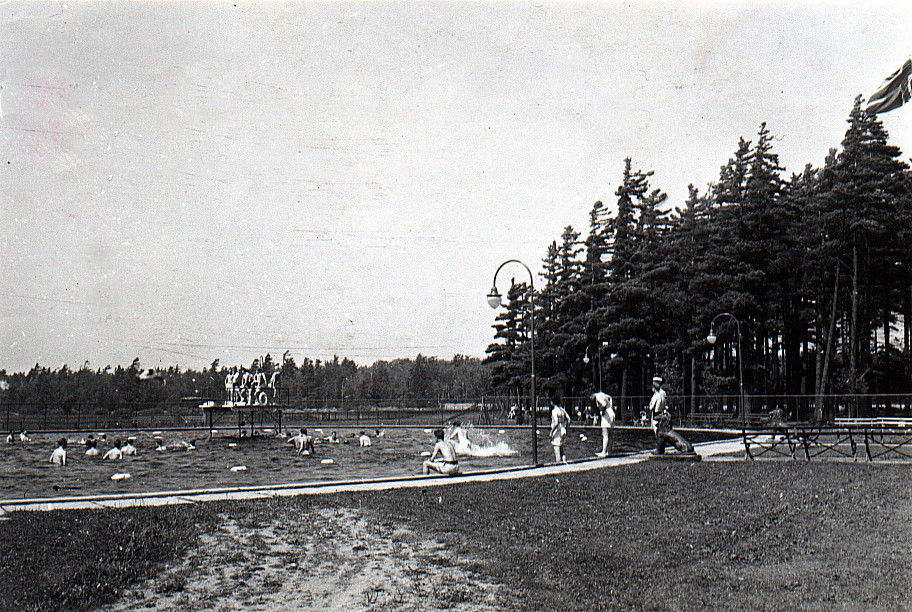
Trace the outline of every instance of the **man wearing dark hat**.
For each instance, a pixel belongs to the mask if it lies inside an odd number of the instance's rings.
[[[653,394],[648,409],[651,424],[656,437],[657,446],[655,454],[663,456],[667,444],[671,444],[679,451],[683,453],[694,453],[693,446],[682,436],[671,428],[671,416],[667,409],[667,398],[666,393],[662,387],[662,378],[657,376],[652,378]]]

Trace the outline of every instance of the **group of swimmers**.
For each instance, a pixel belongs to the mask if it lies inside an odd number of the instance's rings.
[[[17,435],[12,429],[6,437],[6,443],[23,442],[30,442],[31,439],[25,430],[20,431]]]
[[[278,370],[274,370],[268,381],[264,371],[258,368],[252,372],[243,367],[239,369],[235,367],[230,370],[225,379],[226,398],[230,402],[249,405],[268,403],[267,390],[271,391],[274,396],[279,374]]]
[[[106,433],[101,433],[97,439],[91,434],[85,439],[78,442],[86,447],[84,454],[87,457],[96,457],[100,455],[102,460],[120,460],[126,457],[137,455],[138,450],[135,444],[136,436],[129,436],[123,444],[119,439],[115,439],[112,446],[102,454],[98,444],[106,444],[107,438]],[[169,447],[165,445],[161,436],[155,436],[154,440],[156,444],[155,451],[160,452],[171,450],[195,450],[196,439],[190,442],[180,441]],[[64,438],[60,438],[49,459],[52,464],[59,465],[66,465],[68,440]]]
[[[372,446],[371,438],[363,431],[353,434],[351,439],[341,439],[334,430],[325,438],[314,437],[309,434],[306,428],[301,428],[297,434],[289,438],[288,443],[295,445],[296,453],[303,455],[310,455],[314,453],[314,444],[321,442],[332,444],[348,444],[355,439],[360,447],[368,447]],[[376,430],[376,437],[382,437],[384,433],[380,430]]]

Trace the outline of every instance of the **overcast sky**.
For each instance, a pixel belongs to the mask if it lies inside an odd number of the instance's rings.
[[[776,137],[775,150],[789,173],[822,163],[829,148],[839,146],[855,95],[869,95],[912,54],[912,3],[744,3],[240,2],[22,2],[0,1],[0,113],[2,232],[0,236],[0,368],[124,365],[139,357],[146,367],[246,364],[266,352],[313,358],[349,357],[362,364],[395,357],[484,355],[495,313],[484,302],[498,264],[517,257],[538,272],[548,244],[569,224],[586,234],[588,213],[596,199],[612,203],[626,155],[680,206],[691,182],[704,189],[735,150],[739,136],[752,139],[763,120]],[[881,116],[906,160],[912,148],[912,106]],[[526,271],[510,266],[498,278],[502,292]]]

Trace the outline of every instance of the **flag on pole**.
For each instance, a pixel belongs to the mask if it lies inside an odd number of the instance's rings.
[[[912,59],[908,59],[899,70],[893,73],[877,91],[870,97],[866,111],[869,114],[883,113],[896,109],[912,98]]]

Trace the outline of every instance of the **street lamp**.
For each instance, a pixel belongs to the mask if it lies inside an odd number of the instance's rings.
[[[590,364],[589,349],[594,346],[598,349],[596,353],[598,371],[599,391],[602,391],[602,372],[601,349],[609,343],[606,342],[602,342],[597,345],[591,345],[587,346],[584,353],[583,362],[585,364]]]
[[[743,380],[742,351],[740,321],[733,315],[727,312],[723,312],[716,315],[712,320],[710,326],[710,331],[706,339],[713,346],[717,339],[714,330],[714,326],[717,320],[721,317],[729,317],[735,322],[737,333],[737,344],[738,366],[739,384],[740,400],[742,411],[743,427],[746,428],[747,418],[747,407],[745,399]]]
[[[532,429],[532,465],[538,465],[537,448],[537,402],[535,368],[535,331],[534,322],[535,318],[534,307],[534,276],[527,265],[516,259],[511,259],[500,264],[495,273],[491,291],[487,296],[487,302],[492,309],[498,308],[502,302],[502,297],[497,288],[497,275],[504,266],[511,263],[516,263],[520,265],[528,272],[530,279],[528,303],[530,318],[530,345],[532,413],[531,425]]]

